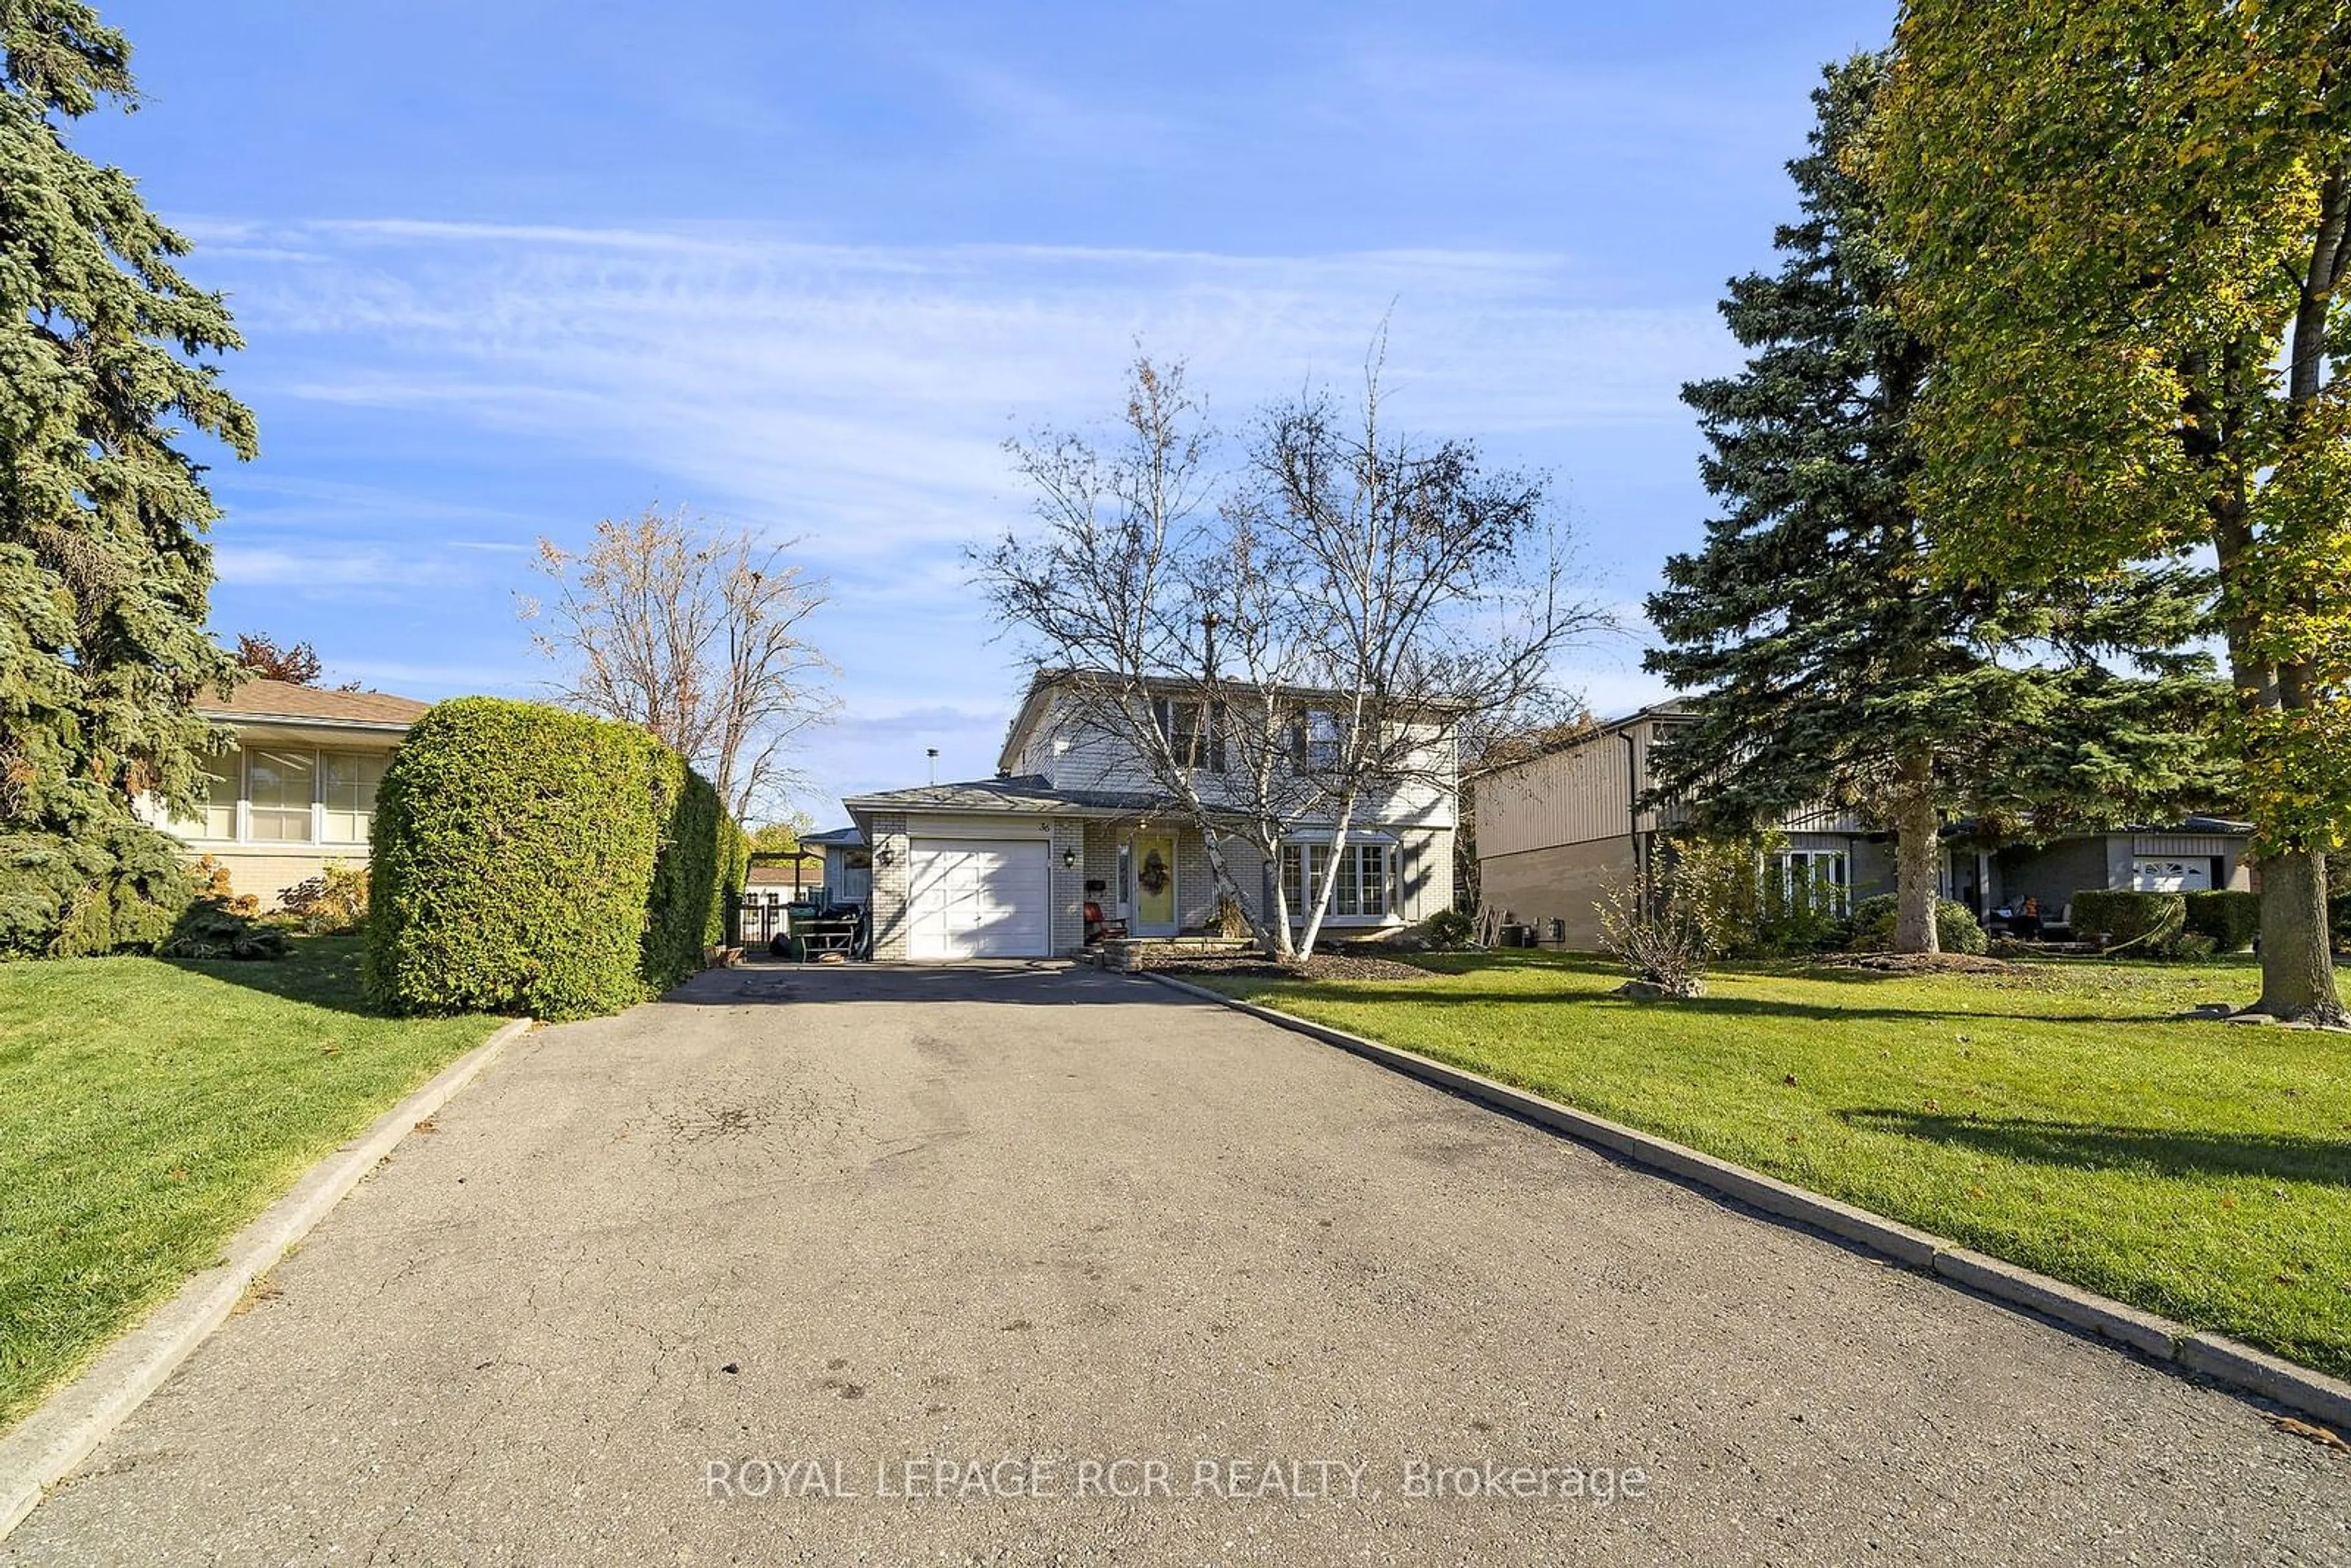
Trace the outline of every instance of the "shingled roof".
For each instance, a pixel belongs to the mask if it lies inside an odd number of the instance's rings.
[[[209,692],[197,706],[208,716],[232,720],[277,720],[404,728],[426,713],[431,704],[381,693],[330,690],[264,678],[243,680],[227,698]]]
[[[1167,805],[1167,798],[1154,794],[1113,791],[1056,789],[1043,775],[1029,775],[925,786],[847,798],[842,804],[853,812],[894,811],[981,811],[1045,815],[1154,811]]]

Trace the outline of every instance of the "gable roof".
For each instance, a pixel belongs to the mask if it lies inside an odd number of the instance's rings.
[[[196,704],[200,711],[211,716],[235,721],[284,720],[298,722],[405,729],[428,710],[431,704],[381,693],[330,690],[264,678],[243,680],[226,698],[209,691]]]

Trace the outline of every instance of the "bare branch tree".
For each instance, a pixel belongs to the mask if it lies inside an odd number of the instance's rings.
[[[1474,443],[1458,439],[1428,442],[1389,431],[1381,418],[1384,328],[1366,358],[1363,392],[1353,411],[1316,391],[1267,411],[1250,457],[1263,532],[1298,563],[1288,608],[1307,637],[1306,683],[1329,694],[1332,708],[1303,719],[1326,730],[1319,758],[1310,733],[1300,755],[1322,789],[1319,810],[1332,843],[1299,944],[1311,952],[1330,908],[1349,833],[1365,802],[1413,786],[1456,788],[1461,737],[1489,735],[1557,705],[1553,667],[1562,652],[1612,624],[1603,606],[1573,590],[1572,541],[1541,476],[1486,469]]]
[[[1038,673],[1054,679],[1081,725],[1114,744],[1071,753],[1136,759],[1169,805],[1201,832],[1219,894],[1239,905],[1263,951],[1286,959],[1311,949],[1332,904],[1350,831],[1366,802],[1392,801],[1413,786],[1454,787],[1456,732],[1530,708],[1547,685],[1555,654],[1604,618],[1565,591],[1565,547],[1540,480],[1485,473],[1467,443],[1416,444],[1381,432],[1375,350],[1358,422],[1343,422],[1329,398],[1313,394],[1269,411],[1241,466],[1228,474],[1212,468],[1215,437],[1178,365],[1134,363],[1124,416],[1108,447],[1063,433],[1010,445],[1016,465],[1036,493],[1040,528],[976,554],[977,575]],[[1303,832],[1329,841],[1298,939],[1280,868],[1284,849]],[[1228,850],[1239,844],[1256,852],[1245,880]]]
[[[518,594],[520,617],[535,625],[533,643],[561,672],[553,684],[559,700],[581,710],[643,726],[709,776],[736,820],[775,807],[799,778],[782,759],[787,744],[831,715],[835,704],[824,684],[834,669],[805,634],[806,621],[827,601],[828,585],[785,558],[795,541],[765,545],[752,531],[710,525],[684,512],[649,509],[633,519],[600,521],[591,545],[575,553],[541,538],[537,566],[553,586],[548,600]]]

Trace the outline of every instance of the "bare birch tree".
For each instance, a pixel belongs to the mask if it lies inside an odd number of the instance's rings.
[[[1553,665],[1565,649],[1608,628],[1606,611],[1573,583],[1572,539],[1541,476],[1489,470],[1470,440],[1428,440],[1393,431],[1382,419],[1383,330],[1366,361],[1363,388],[1353,408],[1321,392],[1269,409],[1251,449],[1252,513],[1275,552],[1297,562],[1288,606],[1304,642],[1305,685],[1329,695],[1327,718],[1308,713],[1304,723],[1326,727],[1319,758],[1311,732],[1301,750],[1301,769],[1322,789],[1316,815],[1329,826],[1331,850],[1311,896],[1299,946],[1310,953],[1329,914],[1349,835],[1366,803],[1415,784],[1458,789],[1459,737],[1517,727],[1558,703]]]
[[[1056,680],[1081,723],[1118,744],[1203,838],[1218,893],[1244,911],[1262,951],[1288,961],[1311,949],[1330,910],[1356,811],[1418,780],[1453,787],[1455,731],[1524,707],[1549,685],[1554,656],[1603,617],[1565,591],[1566,548],[1540,480],[1485,473],[1468,443],[1416,444],[1381,431],[1376,355],[1355,421],[1318,394],[1268,411],[1243,460],[1229,473],[1215,469],[1216,439],[1179,364],[1134,363],[1123,417],[1107,445],[1062,433],[1011,444],[1015,465],[1036,494],[1040,529],[1009,536],[975,558],[978,579],[1039,674]],[[1280,867],[1283,848],[1303,832],[1329,839],[1296,939]],[[1226,850],[1244,843],[1274,873],[1244,888]]]
[[[806,634],[806,622],[827,601],[828,584],[786,559],[793,541],[767,544],[750,530],[709,524],[681,510],[650,509],[630,520],[601,520],[587,549],[572,552],[541,538],[537,567],[552,586],[546,599],[518,594],[518,609],[539,652],[559,666],[553,686],[559,701],[584,711],[642,726],[703,770],[737,821],[776,806],[799,778],[783,758],[788,744],[830,716],[834,705],[826,684],[834,669]]]

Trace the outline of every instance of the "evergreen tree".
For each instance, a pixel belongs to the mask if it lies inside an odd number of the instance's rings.
[[[216,438],[243,458],[255,452],[251,415],[222,389],[210,357],[238,344],[222,298],[192,287],[173,266],[188,245],[148,211],[130,176],[83,159],[68,143],[67,128],[106,100],[134,102],[126,41],[78,0],[0,0],[0,948],[80,952],[152,937],[172,904],[178,873],[172,842],[139,824],[131,807],[142,793],[190,807],[200,788],[195,760],[218,738],[193,705],[200,690],[230,677],[230,660],[204,632],[212,558],[201,536],[217,514],[197,463],[173,444],[189,427]]]
[[[2212,784],[2201,729],[2220,698],[2207,657],[2190,651],[2209,615],[2205,583],[2184,569],[2135,570],[2030,591],[1953,584],[1929,572],[1928,535],[1908,497],[1918,460],[1907,423],[1929,370],[1929,354],[1893,311],[1894,265],[1871,195],[1850,171],[1886,62],[1865,54],[1825,69],[1809,153],[1788,165],[1801,197],[1802,221],[1776,232],[1781,270],[1733,279],[1721,311],[1750,359],[1741,373],[1685,387],[1709,445],[1702,476],[1725,507],[1699,553],[1672,557],[1647,610],[1665,642],[1645,663],[1691,698],[1697,721],[1658,752],[1656,797],[1691,801],[1700,829],[1753,831],[1812,805],[1850,805],[1896,836],[1898,950],[1934,953],[1938,837],[1945,810],[1977,811],[2043,834],[2184,799]]]

